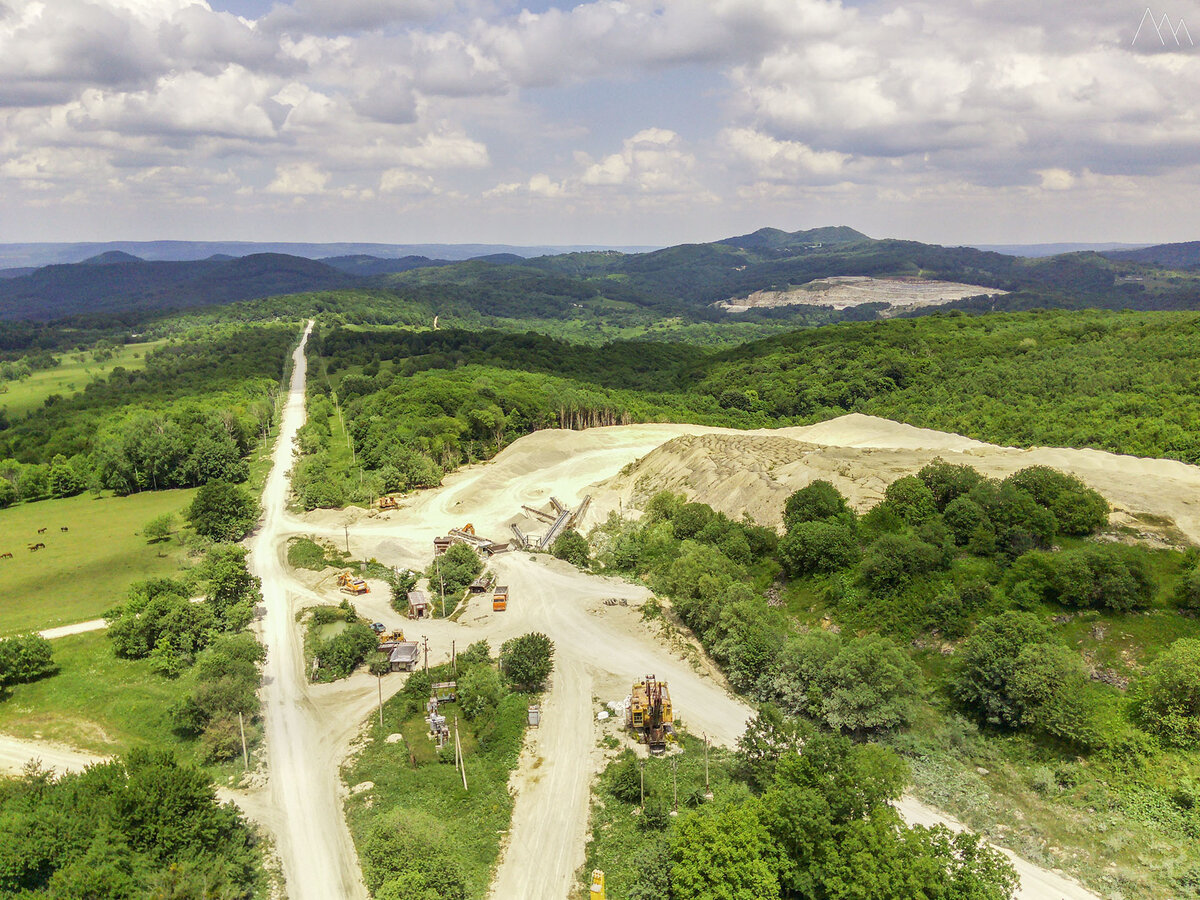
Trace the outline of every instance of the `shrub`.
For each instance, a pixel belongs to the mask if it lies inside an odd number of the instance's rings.
[[[1103,496],[1088,487],[1078,478],[1045,466],[1034,466],[1019,471],[1005,479],[1005,483],[1013,485],[1028,493],[1035,501],[1053,514],[1061,533],[1071,535],[1085,535],[1105,527],[1108,521],[1109,505]]]
[[[578,567],[587,567],[590,555],[590,548],[586,539],[577,531],[573,529],[566,529],[553,543],[551,549],[552,555],[559,559],[564,560]]]
[[[889,484],[885,491],[883,502],[889,504],[906,523],[914,527],[919,526],[933,517],[938,512],[933,493],[925,482],[916,476],[905,476]]]
[[[500,653],[501,668],[508,681],[521,690],[531,691],[540,689],[548,678],[553,667],[554,644],[542,633],[530,633],[507,641],[502,645]]]
[[[832,520],[800,522],[793,526],[779,542],[778,552],[781,563],[788,574],[800,576],[818,572],[830,572],[851,567],[857,562],[860,554],[858,543],[851,528],[843,522]]]
[[[473,667],[464,675],[458,679],[458,703],[465,717],[470,721],[494,712],[504,692],[499,675],[490,665],[478,665]]]
[[[217,541],[239,541],[247,535],[256,522],[259,512],[257,504],[247,492],[236,485],[221,481],[212,481],[200,487],[184,515],[196,532]]]
[[[1200,609],[1200,567],[1189,569],[1182,574],[1172,596],[1173,602],[1181,608],[1192,610]]]
[[[929,489],[936,507],[940,511],[945,511],[951,503],[967,494],[985,479],[971,466],[950,464],[939,458],[929,463],[918,472],[917,476]]]
[[[868,547],[863,563],[862,573],[865,583],[874,590],[886,593],[897,591],[904,587],[914,578],[936,570],[945,562],[942,552],[936,547],[911,537],[893,534],[883,534]]]
[[[1142,725],[1168,743],[1183,748],[1192,748],[1200,744],[1200,639],[1178,639],[1150,663],[1134,686],[1133,693],[1135,715]]]
[[[853,515],[844,497],[831,482],[824,480],[816,480],[791,494],[785,502],[784,523],[789,530],[797,524],[804,522],[818,521],[832,517],[852,517]]]
[[[447,598],[457,598],[482,571],[484,566],[483,562],[477,553],[467,544],[458,543],[453,545],[440,557],[436,558],[426,571],[432,589],[439,590],[444,586],[445,594]]]
[[[36,633],[31,633],[0,639],[0,689],[14,684],[30,682],[54,673],[56,669],[53,660],[50,642]]]
[[[821,697],[820,717],[829,728],[861,734],[890,730],[906,725],[913,715],[921,681],[920,670],[907,654],[888,639],[877,634],[846,642],[818,676],[818,688]]]

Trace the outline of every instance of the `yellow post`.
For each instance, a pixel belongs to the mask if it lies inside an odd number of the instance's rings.
[[[604,874],[602,870],[594,869],[592,875],[589,900],[605,900]]]

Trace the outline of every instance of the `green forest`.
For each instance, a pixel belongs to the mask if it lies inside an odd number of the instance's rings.
[[[1005,445],[1087,447],[1135,455],[1200,461],[1200,335],[1200,317],[1193,313],[1038,312],[974,316],[957,314],[834,326],[793,332],[723,350],[637,341],[582,346],[535,333],[338,328],[313,337],[322,368],[310,384],[310,420],[300,438],[307,456],[298,471],[301,501],[307,508],[369,502],[382,493],[429,486],[462,463],[489,458],[513,440],[537,429],[668,421],[750,428],[808,424],[853,412],[871,414]]]

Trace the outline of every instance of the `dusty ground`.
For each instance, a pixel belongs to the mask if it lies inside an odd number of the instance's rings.
[[[825,306],[839,310],[871,303],[887,303],[889,308],[884,313],[922,307],[935,306],[966,297],[1005,294],[1002,290],[978,285],[907,277],[877,278],[866,276],[836,276],[814,280],[785,291],[756,291],[743,298],[731,298],[714,305],[730,313],[741,313],[753,308],[775,307],[796,305]]]

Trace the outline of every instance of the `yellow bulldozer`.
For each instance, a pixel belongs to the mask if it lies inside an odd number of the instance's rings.
[[[369,587],[366,581],[360,577],[356,576],[349,570],[345,570],[337,576],[337,581],[343,593],[354,595],[360,595],[369,593]]]
[[[394,497],[385,495],[378,498],[378,508],[381,510],[394,510],[399,508],[399,501]]]
[[[658,682],[654,675],[648,675],[644,680],[633,684],[626,719],[627,727],[637,735],[638,740],[647,744],[651,752],[660,753],[664,751],[668,742],[674,742],[673,712],[667,682]]]

